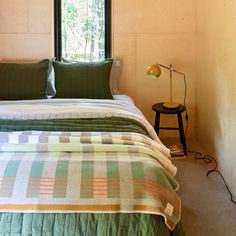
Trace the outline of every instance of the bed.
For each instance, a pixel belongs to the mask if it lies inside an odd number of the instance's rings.
[[[179,186],[174,177],[176,173],[176,168],[168,158],[170,152],[161,142],[150,124],[128,96],[116,95],[109,99],[67,99],[63,98],[49,99],[0,100],[0,235],[74,235],[151,235],[185,235],[180,221],[181,209],[181,201],[176,192]]]

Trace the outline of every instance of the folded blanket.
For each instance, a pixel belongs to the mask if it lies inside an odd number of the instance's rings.
[[[81,119],[87,119],[120,118],[132,120],[141,124],[147,131],[150,137],[162,145],[162,149],[168,157],[170,154],[170,150],[165,147],[161,142],[153,128],[143,115],[139,109],[135,105],[121,101],[116,100],[82,99],[45,99],[43,100],[34,100],[12,101],[0,101],[1,110],[0,115],[0,125],[2,121],[21,121],[38,120]]]
[[[162,153],[162,145],[141,134],[130,133],[66,132],[42,132],[33,131],[29,132],[0,132],[0,210],[4,212],[24,212],[65,213],[70,212],[119,213],[150,213],[164,216],[167,226],[172,230],[179,221],[180,215],[180,200],[175,191],[178,189],[178,185],[172,176],[176,174],[176,169],[168,158]]]

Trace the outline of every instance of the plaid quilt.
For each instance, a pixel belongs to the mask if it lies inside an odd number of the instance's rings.
[[[76,213],[88,212],[97,213],[142,213],[162,215],[169,229],[173,230],[180,218],[181,201],[177,195],[178,184],[173,177],[176,173],[176,169],[164,154],[160,144],[143,135],[135,133],[125,133],[73,132],[53,132],[24,131],[20,132],[0,132],[0,212],[7,212]]]

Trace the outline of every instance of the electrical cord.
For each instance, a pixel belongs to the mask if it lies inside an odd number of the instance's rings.
[[[218,169],[218,164],[216,160],[216,159],[209,155],[204,155],[200,152],[191,150],[188,150],[188,152],[193,153],[195,153],[195,156],[194,156],[196,160],[203,160],[206,164],[210,164],[213,163],[215,165],[214,168],[207,171],[206,176],[208,176],[214,172],[219,174],[219,175],[222,179],[225,186],[230,196],[230,201],[235,204],[236,204],[236,202],[233,198],[232,192],[231,191],[224,177]]]
[[[233,198],[232,192],[231,191],[224,177],[220,171],[218,169],[218,163],[216,159],[209,155],[203,155],[201,152],[195,151],[188,149],[187,142],[186,145],[189,153],[195,153],[195,156],[194,156],[196,160],[202,160],[207,164],[215,163],[214,164],[214,168],[207,171],[206,176],[208,176],[213,173],[215,172],[216,173],[221,177],[226,188],[230,196],[230,201],[235,204],[236,204],[236,202]],[[185,137],[187,137],[187,133],[189,124],[188,119],[188,111],[186,105],[187,89],[187,85],[185,75],[184,76],[185,91],[184,94],[184,105],[186,108],[186,113],[185,117],[186,121],[185,132]]]
[[[207,164],[209,164],[214,163],[215,167],[212,169],[208,171],[207,170],[206,176],[208,176],[214,172],[219,174],[219,175],[222,179],[225,186],[230,196],[230,201],[235,204],[236,204],[236,202],[233,198],[232,192],[231,191],[224,177],[220,171],[218,169],[218,161],[217,163],[216,159],[209,155],[204,155],[200,152],[191,150],[189,149],[187,144],[186,142],[187,149],[189,153],[195,153],[195,156],[194,156],[196,160],[202,160]],[[188,127],[188,119],[186,119],[185,136],[185,138],[187,133]]]
[[[186,106],[186,102],[187,92],[187,85],[186,78],[185,74],[183,74],[184,80],[185,89],[184,94],[184,106]]]
[[[187,136],[188,124],[188,110],[186,105],[187,91],[187,85],[186,78],[185,74],[183,74],[184,78],[184,83],[185,87],[184,94],[184,105],[186,109],[185,118],[186,120],[186,124],[185,131],[184,134],[185,132],[185,137],[187,137],[186,134]]]

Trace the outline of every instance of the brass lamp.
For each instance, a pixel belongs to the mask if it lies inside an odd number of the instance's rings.
[[[171,63],[169,67],[158,63],[154,64],[153,64],[148,67],[146,72],[149,77],[150,78],[155,79],[159,77],[160,77],[161,73],[161,68],[159,67],[162,67],[169,70],[170,72],[170,98],[169,102],[165,102],[163,105],[164,108],[169,109],[174,109],[178,108],[180,104],[173,102],[172,97],[172,82],[173,72],[177,73],[183,76],[185,81],[185,74],[182,73],[173,69],[172,65]]]

